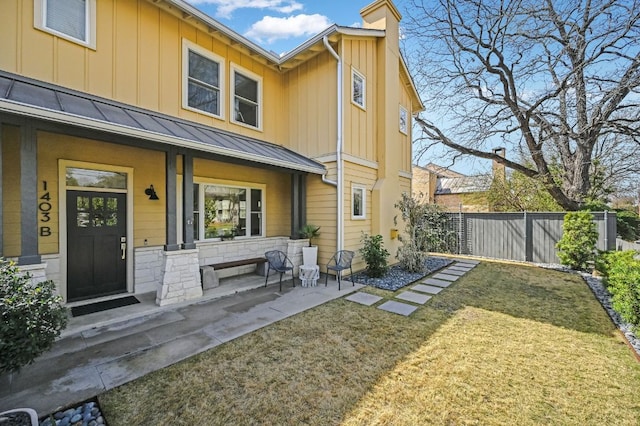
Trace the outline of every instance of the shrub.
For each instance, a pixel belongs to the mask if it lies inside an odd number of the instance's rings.
[[[401,217],[405,224],[405,232],[407,236],[399,235],[398,239],[402,244],[399,248],[396,255],[403,269],[412,272],[424,272],[426,268],[426,260],[428,256],[426,249],[426,232],[428,225],[426,211],[426,204],[422,203],[405,193],[395,207],[400,210]],[[394,222],[397,226],[397,217],[394,217]]]
[[[432,252],[447,253],[458,253],[458,237],[457,230],[451,227],[451,220],[445,211],[439,206],[435,204],[426,204],[424,213],[427,226],[422,230],[426,233],[422,240],[425,244],[423,250]]]
[[[426,261],[428,257],[428,253],[421,251],[413,240],[402,241],[403,246],[399,247],[396,256],[399,261],[402,268],[407,271],[412,272],[424,272],[426,269]]]
[[[638,239],[640,235],[639,231],[640,225],[640,219],[636,213],[628,210],[618,210],[616,214],[616,218],[617,232],[620,237],[626,241],[634,241]]]
[[[596,225],[593,221],[593,215],[588,211],[580,211],[578,212],[569,212],[564,216],[563,231],[562,237],[556,245],[561,263],[575,269],[586,270],[589,263],[595,259],[595,247],[598,237]]]
[[[368,234],[363,233],[362,236],[363,247],[358,251],[363,257],[367,266],[366,267],[366,272],[369,277],[381,277],[388,271],[387,258],[389,256],[389,252],[383,247],[383,237],[380,235],[369,236]]]
[[[640,218],[634,209],[629,207],[625,208],[619,208],[613,209],[605,203],[601,201],[592,201],[594,200],[586,202],[582,210],[599,211],[612,211],[616,213],[616,221],[617,233],[624,241],[636,241],[640,236]]]
[[[601,275],[605,277],[607,276],[612,262],[615,257],[617,252],[602,251],[602,252],[599,251],[595,259],[594,268]]]
[[[636,259],[637,253],[631,249],[627,251],[615,252],[611,253],[606,256],[606,266],[605,283],[611,295],[612,305],[622,318],[633,326],[635,333],[640,329],[640,260]]]
[[[63,299],[55,294],[55,287],[53,281],[48,281],[32,284],[29,275],[21,273],[13,262],[0,260],[0,313],[2,320],[0,324],[0,373],[15,371],[19,370],[22,366],[32,363],[35,358],[49,349],[67,323],[67,310],[61,303]]]

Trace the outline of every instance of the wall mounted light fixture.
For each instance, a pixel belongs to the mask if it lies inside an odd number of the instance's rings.
[[[145,194],[148,195],[150,200],[159,200],[159,199],[152,184],[150,187],[145,189]]]

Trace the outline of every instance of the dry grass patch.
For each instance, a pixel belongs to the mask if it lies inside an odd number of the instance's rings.
[[[475,308],[469,307],[460,311],[419,348],[384,376],[347,417],[343,424],[401,424],[406,425],[429,424],[481,424],[485,425],[588,424],[636,424],[640,418],[640,400],[635,389],[640,380],[640,371],[620,344],[596,334],[590,334]]]
[[[340,299],[282,321],[101,395],[99,399],[109,425],[148,424],[428,424],[495,423],[620,424],[639,417],[640,397],[635,390],[640,378],[640,367],[606,315],[581,279],[574,275],[513,265],[482,264],[407,318]],[[389,298],[394,294],[376,289],[366,290]]]

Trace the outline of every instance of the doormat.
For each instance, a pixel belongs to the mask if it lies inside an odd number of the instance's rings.
[[[141,302],[135,297],[131,296],[121,298],[103,301],[81,306],[73,307],[71,309],[72,316],[76,317],[98,312],[116,308],[136,304]]]

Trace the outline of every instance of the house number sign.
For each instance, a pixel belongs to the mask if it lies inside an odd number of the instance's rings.
[[[47,180],[42,182],[43,195],[39,197],[38,211],[39,209],[40,220],[38,220],[42,223],[48,223],[51,219],[50,214],[52,207],[51,201],[51,197],[50,193],[47,188]],[[39,235],[42,237],[46,237],[51,236],[52,232],[50,226],[46,225],[41,225],[39,228]]]

